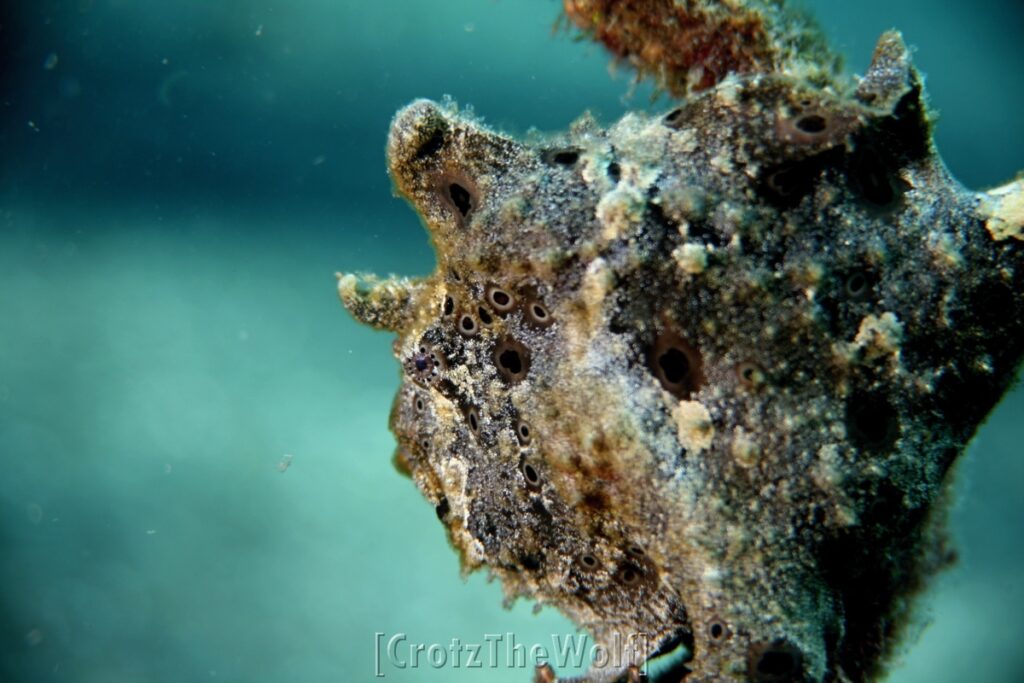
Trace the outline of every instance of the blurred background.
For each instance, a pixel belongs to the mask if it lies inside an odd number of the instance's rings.
[[[7,0],[0,4],[0,681],[311,683],[374,680],[374,633],[406,632],[411,643],[483,642],[485,634],[514,632],[519,643],[545,643],[574,629],[553,610],[533,615],[529,604],[503,610],[500,587],[475,574],[465,584],[432,509],[389,464],[394,445],[385,423],[399,374],[388,336],[353,324],[336,301],[333,272],[340,269],[422,274],[433,270],[433,256],[415,214],[391,195],[382,148],[393,111],[414,98],[451,95],[506,132],[561,130],[586,109],[608,124],[628,109],[667,110],[623,71],[612,77],[602,50],[551,30],[561,10],[557,0],[175,0]],[[920,606],[916,632],[889,679],[893,683],[1024,680],[1024,456],[1024,395],[1017,391],[997,409],[958,468],[952,524],[962,561],[937,581]],[[877,34],[896,25],[913,45],[939,120],[937,143],[953,173],[971,187],[993,186],[1024,169],[1024,54],[1020,0],[948,1],[808,2],[854,72],[864,72]],[[385,681],[529,681],[524,669],[402,669],[383,663]]]

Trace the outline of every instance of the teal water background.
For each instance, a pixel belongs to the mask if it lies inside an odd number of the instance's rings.
[[[391,115],[414,97],[451,95],[504,131],[561,130],[587,108],[608,124],[629,108],[669,109],[667,100],[650,104],[643,86],[631,98],[629,73],[610,78],[602,50],[551,32],[560,7],[554,0],[338,1],[11,0],[0,12],[0,681],[325,683],[351,681],[528,681],[525,669],[399,668],[383,663],[384,679],[373,678],[374,633],[408,633],[408,643],[484,642],[485,634],[515,634],[519,642],[551,644],[552,634],[572,634],[572,626],[550,608],[535,616],[525,602],[503,611],[500,587],[478,573],[464,583],[432,509],[390,465],[393,443],[385,422],[399,376],[387,336],[355,325],[335,299],[335,270],[426,274],[434,260],[415,214],[391,195],[382,149]],[[889,678],[894,683],[1024,680],[1024,395],[1018,390],[997,409],[958,468],[952,527],[962,558],[920,603],[919,631]],[[939,121],[937,143],[952,171],[970,187],[994,186],[1024,168],[1024,14],[1018,2],[824,2],[809,3],[856,73],[865,69],[877,34],[896,25],[915,47]]]

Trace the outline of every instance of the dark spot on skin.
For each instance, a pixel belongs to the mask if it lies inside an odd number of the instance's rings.
[[[609,501],[607,495],[601,491],[597,490],[586,491],[583,497],[582,501],[585,506],[591,510],[596,512],[606,510],[609,506]]]
[[[433,156],[445,145],[445,131],[443,127],[437,127],[416,151],[415,158],[418,160]]]
[[[446,296],[444,300],[442,310],[444,316],[450,316],[454,311],[455,304],[454,299],[450,296]]]
[[[698,390],[703,383],[702,362],[699,352],[677,333],[667,330],[658,336],[648,355],[649,367],[664,389],[680,399],[685,399]]]
[[[607,167],[607,172],[608,176],[614,183],[618,183],[621,177],[621,165],[617,162],[610,162]]]
[[[713,642],[719,642],[723,641],[731,635],[730,631],[725,623],[721,619],[714,617],[707,623],[707,637]]]
[[[453,204],[463,217],[467,216],[473,207],[471,195],[467,189],[458,183],[453,183],[448,184],[448,194]]]
[[[625,587],[634,587],[640,584],[643,577],[640,568],[632,564],[628,563],[619,568],[615,578]]]
[[[435,507],[435,511],[439,520],[443,521],[448,514],[450,510],[448,499],[445,497],[441,497],[440,501]]]
[[[458,227],[464,227],[469,225],[472,213],[480,204],[480,196],[475,183],[470,177],[459,171],[450,171],[442,173],[435,177],[433,184],[434,189],[442,205],[449,211]],[[455,277],[456,282],[462,278]]]
[[[895,444],[900,432],[900,428],[897,411],[888,398],[880,392],[856,392],[848,399],[846,420],[849,439],[857,447],[868,451],[883,452],[888,450]]]
[[[541,486],[541,481],[540,476],[535,467],[524,459],[520,468],[525,483],[528,489],[535,491],[540,490]]]
[[[414,402],[414,407],[417,412],[423,412],[425,409],[425,402],[421,396],[416,396]]]
[[[877,299],[876,290],[880,279],[875,267],[862,258],[845,265],[839,265],[823,284],[816,300],[819,307],[829,328],[836,336],[848,338],[855,334],[864,316],[870,312],[869,305],[871,301]]]
[[[745,361],[737,365],[736,372],[737,378],[740,384],[747,389],[756,389],[764,384],[765,378],[763,370],[755,363],[749,361]]]
[[[532,429],[528,423],[520,419],[516,424],[515,429],[516,435],[521,445],[526,446],[530,444],[532,439]]]
[[[683,382],[690,371],[689,360],[683,351],[677,348],[669,348],[659,355],[657,361],[660,367],[661,372],[669,384],[678,384]]]
[[[489,285],[485,292],[485,298],[489,306],[497,313],[503,316],[515,308],[515,301],[511,294],[505,290],[495,285]]]
[[[787,641],[779,639],[768,643],[756,643],[750,647],[748,654],[748,677],[755,683],[796,683],[802,677],[803,659],[801,651]]]
[[[599,561],[590,553],[585,553],[579,557],[579,565],[585,572],[592,572],[597,570],[600,565]]]
[[[793,145],[798,150],[799,146],[812,145],[820,147],[821,145],[840,146],[844,135],[849,132],[852,122],[850,115],[845,115],[841,112],[830,111],[810,106],[798,106],[791,117],[778,118],[776,125],[776,134],[780,141],[788,145]]]
[[[500,366],[512,376],[517,376],[523,373],[523,364],[520,354],[515,349],[508,349],[501,351],[498,355],[498,362]]]
[[[684,119],[684,108],[678,108],[673,110],[664,116],[663,121],[665,125],[671,128],[679,128]]]
[[[477,312],[480,319],[483,324],[488,325],[492,324],[493,320],[492,316],[491,316],[483,306],[479,307]]]
[[[628,544],[625,549],[626,553],[632,557],[640,559],[646,557],[646,553],[642,547],[636,544]]]
[[[480,417],[478,409],[473,406],[469,406],[464,410],[465,418],[470,430],[474,435],[479,434],[480,428]]]
[[[539,301],[535,300],[525,301],[524,309],[526,321],[536,327],[546,327],[552,324],[554,320],[546,306]]]
[[[540,569],[541,565],[541,560],[537,555],[531,554],[524,554],[520,556],[520,562],[524,569],[531,571],[536,571]]]
[[[866,299],[871,289],[871,284],[869,278],[862,272],[856,271],[847,276],[845,283],[845,291],[847,296],[851,299],[860,301]]]
[[[493,354],[493,360],[498,371],[505,379],[511,382],[519,382],[526,378],[529,370],[530,360],[530,353],[527,347],[512,338],[504,338],[496,344]]]
[[[480,330],[479,325],[475,319],[469,314],[463,314],[459,319],[457,327],[460,334],[466,337],[472,337],[477,335]]]
[[[795,123],[796,128],[805,133],[812,134],[819,134],[825,132],[828,126],[827,121],[824,117],[819,114],[809,114],[798,118]]]
[[[563,166],[574,166],[580,157],[579,150],[575,149],[555,149],[553,150],[547,150],[543,153],[543,157],[546,163]]]

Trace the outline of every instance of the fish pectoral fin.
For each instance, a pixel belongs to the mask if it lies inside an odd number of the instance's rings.
[[[381,279],[374,275],[364,275],[336,273],[338,292],[341,302],[354,318],[377,329],[400,332],[408,328],[414,318],[417,308],[415,300],[424,287],[422,279],[392,276],[386,279]]]

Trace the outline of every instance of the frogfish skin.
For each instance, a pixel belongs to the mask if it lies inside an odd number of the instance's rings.
[[[388,165],[396,188],[422,218],[438,257],[436,272],[420,280],[338,274],[340,300],[357,320],[394,333],[402,380],[389,420],[399,446],[393,460],[433,505],[466,571],[485,567],[502,581],[505,594],[556,607],[611,651],[615,668],[591,667],[585,681],[637,680],[646,661],[671,652],[683,654],[657,680],[666,682],[857,683],[878,680],[906,625],[915,593],[954,556],[943,530],[951,469],[978,427],[1014,379],[1024,347],[1024,184],[1019,180],[987,193],[970,192],[954,180],[935,151],[922,86],[899,32],[883,34],[863,78],[844,77],[811,29],[770,2],[625,2],[566,0],[566,15],[681,100],[657,117],[632,112],[606,130],[585,115],[562,136],[529,145],[490,129],[451,104],[417,100],[395,115],[387,144]],[[682,57],[672,43],[679,37],[709,44]],[[537,681],[557,680],[546,664],[536,671]]]

